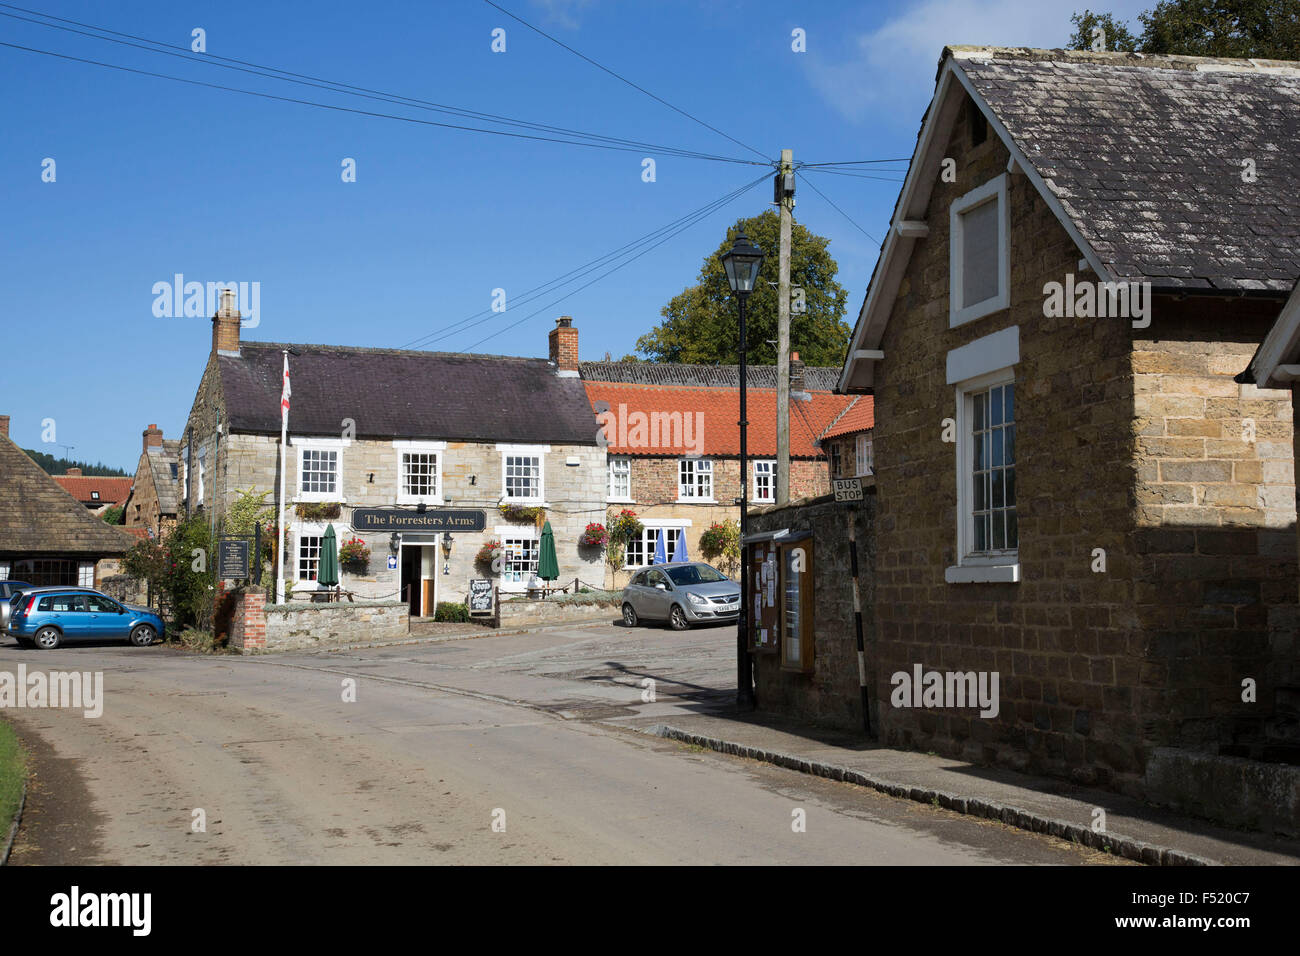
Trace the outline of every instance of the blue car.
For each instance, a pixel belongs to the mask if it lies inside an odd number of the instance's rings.
[[[66,641],[123,639],[136,646],[148,646],[162,639],[165,632],[161,616],[147,608],[123,604],[108,596],[92,589],[71,587],[42,587],[19,592],[11,601],[10,617],[6,632],[24,646],[51,649],[59,647]]]

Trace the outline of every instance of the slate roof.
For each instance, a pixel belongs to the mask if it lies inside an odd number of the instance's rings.
[[[1186,290],[1286,293],[1300,275],[1300,63],[1002,48],[954,47],[950,52],[1106,266],[1121,280],[1151,280],[1153,287]],[[1243,160],[1255,161],[1256,182],[1243,182]]]
[[[585,386],[593,408],[607,408],[625,427],[616,424],[606,428],[609,454],[676,457],[692,453],[720,457],[739,456],[739,393],[737,388],[674,387],[629,383],[588,381]],[[852,403],[852,397],[814,391],[808,399],[791,398],[790,454],[794,458],[817,458],[825,456],[815,443],[819,434]],[[752,457],[776,457],[776,392],[774,388],[751,388],[747,390],[748,452]],[[630,418],[635,412],[677,414],[683,417],[703,413],[700,431],[693,431],[698,420],[691,417],[693,449],[681,441],[684,429],[674,430],[651,447],[631,444],[635,422]]]
[[[179,470],[176,478],[172,474],[172,467],[180,463],[180,440],[164,440],[161,448],[151,448],[147,456],[161,514],[177,514],[179,505]]]
[[[560,377],[547,359],[332,346],[242,342],[239,355],[219,354],[219,372],[231,431],[278,434],[280,429],[280,396],[282,377],[282,349],[291,348],[301,353],[289,356],[292,394],[288,430],[295,435],[339,435],[344,418],[354,420],[357,438],[436,439],[519,443],[596,444],[594,416],[578,377]]]
[[[636,362],[584,362],[579,364],[580,377],[586,381],[622,382],[632,384],[739,388],[739,367],[735,365],[721,366],[669,363]],[[805,366],[805,388],[809,391],[832,391],[835,387],[840,371],[839,367],[823,367]],[[747,366],[746,384],[752,388],[776,388],[777,366]]]
[[[0,554],[11,555],[79,555],[87,558],[122,554],[132,546],[134,538],[122,530],[104,523],[61,486],[7,437],[0,435]]]
[[[874,428],[874,397],[869,395],[857,396],[853,403],[840,414],[820,435],[821,441]]]
[[[60,475],[52,476],[57,483],[85,505],[96,507],[109,504],[116,505],[122,503],[129,495],[133,480],[129,477],[79,476]]]

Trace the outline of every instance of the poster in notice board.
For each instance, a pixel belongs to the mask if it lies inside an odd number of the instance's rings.
[[[471,615],[493,615],[494,593],[492,581],[488,579],[471,579],[469,583],[468,602],[468,610]]]
[[[778,639],[779,609],[775,600],[777,581],[777,545],[772,542],[759,542],[750,545],[749,565],[750,583],[749,591],[752,605],[749,609],[749,647],[752,651],[769,653],[777,651]]]

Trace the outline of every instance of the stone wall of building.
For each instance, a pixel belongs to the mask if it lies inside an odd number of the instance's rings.
[[[690,521],[686,529],[688,553],[692,560],[707,560],[700,548],[700,537],[711,525],[729,520],[739,523],[740,509],[734,502],[740,497],[739,459],[713,458],[713,500],[709,502],[678,501],[679,457],[631,457],[631,502],[611,501],[608,510],[613,514],[624,508],[632,509],[643,523]],[[790,494],[792,500],[820,496],[830,492],[827,460],[794,459],[790,469]],[[622,588],[637,569],[629,569],[616,572],[607,568],[605,587]],[[753,466],[749,467],[751,508],[753,504]],[[735,575],[739,572],[718,563],[722,571]]]
[[[888,674],[882,674],[875,651],[875,628],[871,612],[874,599],[872,568],[874,561],[873,527],[876,504],[875,495],[867,494],[865,500],[855,508],[826,497],[781,508],[770,506],[750,511],[749,530],[751,534],[789,529],[793,533],[812,531],[814,544],[814,641],[812,674],[781,670],[779,652],[753,654],[757,709],[852,731],[863,731],[849,544],[849,523],[853,520],[858,551],[859,584],[863,610],[863,625],[873,726],[880,727],[881,708],[888,705]]]

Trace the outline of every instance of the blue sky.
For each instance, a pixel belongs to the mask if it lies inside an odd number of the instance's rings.
[[[153,285],[181,273],[187,281],[260,282],[259,323],[243,335],[260,340],[399,347],[441,331],[425,348],[543,356],[555,315],[573,314],[584,361],[629,353],[668,299],[695,280],[701,262],[735,219],[767,209],[766,182],[625,267],[526,321],[518,321],[573,288],[515,306],[511,298],[670,223],[757,178],[763,167],[662,155],[653,149],[617,152],[458,131],[252,97],[0,47],[0,81],[7,92],[0,160],[5,328],[0,406],[19,445],[134,469],[143,427],[155,421],[169,438],[179,436],[211,344],[208,318],[155,317]],[[800,162],[909,157],[944,43],[1062,46],[1082,0],[943,0],[793,5],[761,0],[502,0],[503,7],[771,159],[790,147]],[[448,105],[728,158],[761,161],[753,153],[633,90],[479,0],[416,2],[98,2],[19,0],[17,6],[189,49],[195,27],[205,30],[207,53]],[[0,17],[0,41],[199,81],[436,121],[467,121],[218,68]],[[796,219],[831,240],[854,318],[880,247],[810,189],[800,187]],[[878,241],[898,193],[897,183],[824,174],[809,180]],[[450,335],[445,328],[489,308],[499,287],[508,308]],[[1144,5],[1123,2],[1096,6],[1130,17]],[[343,159],[356,161],[356,183],[340,179]],[[493,29],[505,28],[505,53],[491,51]],[[807,52],[790,49],[795,28],[805,31]],[[655,158],[655,182],[641,178],[645,157]],[[55,160],[55,182],[41,181],[46,158]],[[46,419],[55,424],[55,441],[41,444]]]

